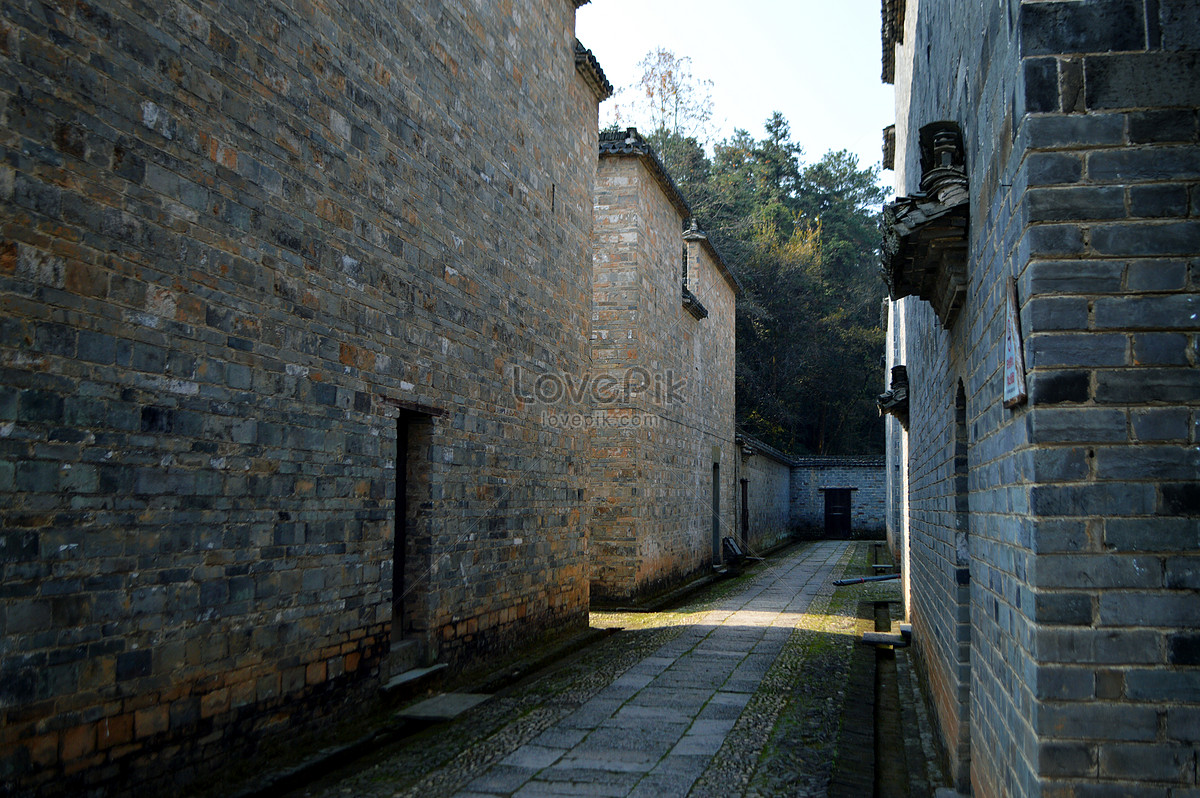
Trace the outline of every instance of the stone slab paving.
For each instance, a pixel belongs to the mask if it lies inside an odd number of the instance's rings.
[[[550,676],[513,695],[501,695],[469,711],[447,727],[433,729],[400,752],[362,769],[354,776],[297,793],[308,796],[458,796],[480,798],[543,796],[667,796],[740,794],[784,703],[791,675],[781,654],[808,614],[822,612],[848,559],[846,541],[823,541],[797,547],[768,564],[741,589],[715,600],[705,612],[683,611],[657,629],[623,633],[584,655],[573,672]]]
[[[801,617],[845,551],[846,543],[828,542],[809,547],[767,571],[739,594],[725,598],[677,637],[629,669],[568,716],[467,784],[462,796],[581,796],[686,795],[717,753]]]

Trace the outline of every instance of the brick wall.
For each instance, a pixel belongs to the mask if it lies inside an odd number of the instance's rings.
[[[786,540],[792,533],[791,462],[789,458],[753,439],[744,438],[743,455],[740,479],[746,480],[748,542],[751,549],[760,552]],[[754,453],[749,457],[745,456],[747,448]]]
[[[908,568],[903,565],[903,559],[907,551],[906,499],[907,495],[907,455],[904,449],[906,436],[899,420],[889,415],[883,415],[885,430],[885,456],[884,460],[885,504],[884,508],[886,535],[894,561],[901,563],[902,578],[906,585]],[[880,385],[880,393],[890,390],[890,367],[904,363],[904,351],[901,325],[892,322],[895,312],[889,305],[887,314],[884,377]]]
[[[1200,260],[1200,158],[1196,110],[1200,103],[1200,19],[1194,3],[1171,1],[1139,3],[1051,4],[1023,9],[1021,28],[1027,122],[1020,141],[1027,151],[1016,181],[1024,187],[1029,258],[1020,274],[1031,375],[1033,471],[1031,542],[1038,552],[1031,582],[1038,668],[1032,689],[1040,704],[1037,725],[1042,742],[1039,769],[1046,790],[1096,780],[1115,790],[1182,794],[1200,787],[1196,767],[1200,722],[1200,659],[1194,619],[1200,616],[1200,449],[1197,444],[1200,398]]]
[[[806,534],[825,534],[825,494],[823,488],[853,488],[851,495],[851,528],[853,537],[882,537],[885,530],[885,518],[884,514],[886,491],[883,459],[874,457],[802,457],[794,460],[790,484],[791,506],[791,522],[794,527],[807,530]]]
[[[911,420],[907,434],[891,423],[889,451],[906,453],[907,511],[903,523],[914,639],[959,784],[982,796],[1183,794],[1196,788],[1197,664],[1191,618],[1200,617],[1200,595],[1192,574],[1200,542],[1196,410],[1200,401],[1194,309],[1199,301],[1195,261],[1200,249],[1196,70],[1200,25],[1191,2],[1126,0],[1013,2],[989,5],[909,1],[903,42],[896,47],[898,193],[912,194],[920,180],[915,132],[925,123],[952,119],[964,130],[970,186],[969,281],[962,313],[948,331],[921,299],[905,298],[892,307],[893,360],[909,368]],[[1016,277],[1030,402],[1012,410],[1002,407],[1003,308],[1008,278]],[[963,449],[970,468],[964,491],[958,459]],[[965,401],[960,415],[955,402],[960,380]]]
[[[599,399],[592,431],[593,460],[589,491],[594,500],[590,530],[591,590],[595,598],[623,598],[660,589],[713,563],[713,494],[714,462],[717,466],[720,535],[737,535],[734,426],[734,285],[718,255],[700,237],[684,242],[683,229],[689,209],[651,152],[635,133],[628,152],[601,151],[595,205],[594,309],[592,330],[595,382]],[[684,307],[682,297],[683,249],[688,249],[689,288],[708,313],[701,319]]]
[[[320,722],[372,692],[392,641],[394,503],[399,418],[422,422],[408,447],[411,551],[407,600],[427,656],[458,662],[510,646],[542,631],[586,622],[588,587],[584,549],[587,510],[578,481],[589,448],[585,430],[550,428],[517,397],[516,370],[584,373],[590,363],[591,235],[597,96],[575,68],[572,1],[538,0],[517,19],[501,4],[360,2],[319,7],[289,3],[104,3],[9,3],[0,10],[0,204],[0,493],[3,611],[0,615],[0,778],[6,789],[73,794],[97,784],[162,787],[194,778],[231,749],[248,756],[267,731]]]

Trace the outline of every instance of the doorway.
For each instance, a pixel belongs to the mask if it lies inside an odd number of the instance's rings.
[[[852,506],[851,495],[854,488],[821,488],[824,495],[824,520],[826,537],[838,539],[849,539],[852,534]]]
[[[720,476],[720,465],[715,461],[712,465],[712,548],[714,565],[721,562],[720,500],[719,496]]]
[[[392,642],[423,637],[428,629],[429,574],[431,562],[430,491],[429,454],[433,431],[432,416],[414,411],[403,411],[397,420],[396,473],[392,575]]]

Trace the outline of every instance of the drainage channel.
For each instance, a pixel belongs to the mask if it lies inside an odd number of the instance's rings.
[[[867,645],[859,643],[853,651],[846,689],[847,696],[838,743],[838,755],[828,792],[829,798],[911,798],[901,706],[899,697],[895,649],[884,645]],[[891,602],[862,601],[858,604],[859,632],[889,633],[891,629]]]
[[[895,648],[887,646],[873,646],[875,661],[874,747],[875,759],[873,795],[877,798],[910,798],[910,783],[906,759],[905,738],[901,714]],[[890,602],[874,602],[874,619],[876,632],[891,632]]]

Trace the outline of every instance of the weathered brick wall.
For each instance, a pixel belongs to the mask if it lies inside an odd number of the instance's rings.
[[[748,539],[750,547],[756,551],[763,551],[787,539],[792,532],[791,504],[791,476],[792,468],[790,462],[762,448],[755,442],[752,446],[756,453],[751,457],[742,457],[741,479],[747,480]]]
[[[709,314],[697,321],[684,310],[676,288],[683,268],[679,257],[674,258],[673,268],[662,268],[659,274],[660,286],[656,292],[664,308],[657,316],[662,326],[656,339],[662,347],[650,362],[668,365],[667,373],[681,374],[683,401],[671,404],[652,440],[652,453],[659,463],[659,477],[689,485],[682,500],[683,512],[694,524],[697,517],[704,542],[692,545],[691,570],[701,569],[723,556],[714,535],[738,537],[737,514],[738,509],[735,372],[735,308],[737,287],[720,256],[705,240],[688,240],[689,289]],[[719,499],[714,533],[713,502],[713,465],[717,465]],[[671,449],[687,451],[693,452],[690,469],[686,461],[680,469]],[[672,242],[668,235],[663,242],[660,264],[668,265]],[[672,556],[654,568],[655,576],[679,565]],[[670,523],[659,528],[664,539],[673,532]],[[683,332],[678,344],[670,340],[675,329]]]
[[[421,536],[426,566],[409,574],[429,656],[458,661],[516,643],[549,628],[586,622],[588,587],[583,548],[588,514],[578,481],[589,448],[585,430],[550,428],[516,396],[514,369],[584,374],[591,360],[588,326],[596,97],[575,70],[571,0],[538,0],[516,17],[506,4],[358,2],[319,7],[288,2],[44,3],[29,0],[0,9],[0,204],[0,493],[3,611],[0,615],[0,778],[7,789],[76,794],[92,782],[162,787],[194,778],[229,749],[247,756],[266,731],[319,722],[371,693],[391,642],[392,554],[399,408],[435,411],[408,451],[415,495],[410,533]]]
[[[822,488],[853,488],[851,495],[851,521],[852,533],[855,537],[883,535],[885,530],[885,509],[886,489],[884,463],[881,458],[869,457],[862,458],[830,456],[826,457],[806,457],[795,459],[790,484],[792,526],[805,529],[824,531],[825,522],[825,495]]]
[[[640,361],[632,331],[638,319],[642,221],[640,215],[641,181],[651,179],[636,158],[600,159],[596,180],[593,268],[592,346],[594,375],[589,382],[598,385],[603,378],[611,379],[613,387],[598,400],[593,426],[588,491],[593,505],[588,544],[592,596],[604,595],[601,585],[613,586],[606,592],[615,593],[618,585],[632,584],[637,568],[639,525],[644,522],[636,492],[643,476],[638,464],[641,438],[638,432],[647,419],[633,414],[628,394],[645,381],[630,373],[627,365]]]
[[[662,588],[712,563],[714,554],[712,502],[713,463],[718,460],[720,534],[737,536],[734,427],[734,289],[702,242],[688,242],[691,288],[708,311],[707,318],[697,319],[681,305],[683,232],[687,207],[656,169],[652,154],[602,154],[597,175],[594,275],[595,295],[592,332],[596,380],[609,379],[609,400],[599,402],[592,430],[594,459],[589,491],[594,500],[589,542],[592,596],[619,599]]]
[[[1197,68],[1200,27],[1192,2],[1124,0],[1014,2],[986,6],[945,2],[908,2],[904,43],[897,48],[897,187],[912,194],[920,178],[915,137],[922,124],[949,118],[964,128],[971,193],[969,286],[960,319],[946,332],[926,303],[911,297],[896,304],[891,317],[910,377],[912,420],[901,444],[907,452],[909,581],[914,638],[960,784],[967,760],[975,795],[1164,795],[1196,788],[1197,637],[1189,630],[1200,609],[1194,574],[1200,540],[1196,411],[1200,396],[1195,316],[1200,225],[1197,221]],[[1003,294],[1010,275],[1017,279],[1031,401],[1013,411],[1002,407]],[[970,473],[965,494],[957,483],[956,458],[964,444]],[[956,419],[957,381],[964,385],[965,413]]]

